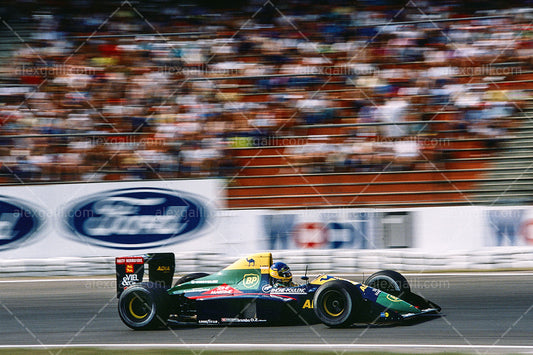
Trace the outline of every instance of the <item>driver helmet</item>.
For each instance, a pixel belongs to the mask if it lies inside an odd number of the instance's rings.
[[[272,279],[272,284],[281,284],[285,286],[290,286],[292,282],[292,274],[288,265],[282,262],[277,262],[272,264],[270,268],[270,275]]]

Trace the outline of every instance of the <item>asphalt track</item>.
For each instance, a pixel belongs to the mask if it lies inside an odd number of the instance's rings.
[[[424,275],[411,274],[407,276],[414,290],[441,305],[443,309],[443,316],[419,323],[403,326],[357,326],[347,329],[330,329],[323,325],[280,327],[175,327],[167,330],[134,332],[121,323],[117,313],[117,301],[114,294],[115,284],[112,279],[0,280],[0,349],[13,347],[64,348],[84,346],[129,347],[165,347],[185,349],[239,349],[264,348],[274,350],[299,349],[331,351],[346,350],[375,350],[409,352],[428,352],[459,351],[469,353],[533,353],[533,273],[487,273]]]

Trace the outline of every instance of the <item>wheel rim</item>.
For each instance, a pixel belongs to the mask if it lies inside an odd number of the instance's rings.
[[[330,290],[324,294],[323,301],[323,308],[325,312],[328,316],[334,317],[338,317],[344,312],[346,305],[345,297],[342,293],[336,290]]]
[[[130,318],[135,321],[139,321],[144,319],[150,314],[151,308],[149,302],[146,297],[142,297],[145,295],[140,295],[136,293],[133,293],[127,303],[127,310],[128,310],[127,314],[130,315]]]

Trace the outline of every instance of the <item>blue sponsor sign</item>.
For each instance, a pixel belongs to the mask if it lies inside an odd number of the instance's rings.
[[[524,218],[525,210],[521,209],[492,209],[487,211],[487,218],[489,227],[492,233],[493,241],[494,244],[490,243],[489,245],[504,246],[506,245],[513,246],[520,244],[520,232],[524,230],[522,225]]]
[[[133,249],[150,248],[179,243],[199,235],[206,226],[211,215],[207,206],[199,197],[181,191],[157,188],[130,188],[124,189],[112,190],[88,196],[71,204],[66,210],[64,223],[70,235],[75,237],[78,241],[104,247],[124,249]]]
[[[38,208],[30,207],[27,203],[13,197],[5,196],[0,196],[0,250],[13,249],[33,236],[38,229],[43,225],[43,221],[38,212]]]
[[[263,229],[268,243],[268,249],[272,250],[279,249],[287,249],[296,246],[302,248],[328,248],[332,249],[349,248],[357,248],[364,249],[369,248],[369,243],[371,243],[371,235],[372,231],[369,227],[370,221],[375,216],[367,212],[357,212],[352,212],[347,216],[337,217],[334,213],[333,220],[340,218],[341,221],[331,221],[331,215],[327,213],[318,213],[312,222],[299,222],[300,214],[296,214],[292,213],[288,214],[282,213],[263,215],[262,218]]]

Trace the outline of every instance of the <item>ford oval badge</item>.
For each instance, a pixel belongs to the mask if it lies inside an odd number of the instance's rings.
[[[157,188],[131,188],[114,190],[91,195],[74,203],[68,208],[65,214],[65,224],[70,234],[76,237],[79,241],[105,247],[125,249],[133,249],[150,248],[182,242],[200,234],[205,227],[211,215],[207,206],[199,197],[181,191]]]
[[[23,242],[27,241],[43,224],[43,219],[41,218],[37,208],[28,207],[30,206],[21,200],[8,196],[1,195],[0,198],[0,250],[3,250],[13,248]]]

